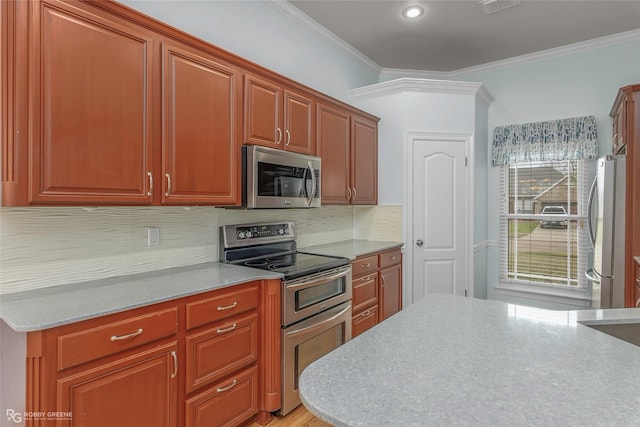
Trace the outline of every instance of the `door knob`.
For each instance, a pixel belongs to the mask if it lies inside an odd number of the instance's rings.
[[[423,241],[421,240],[417,240],[416,243],[416,245],[420,247],[423,246]]]

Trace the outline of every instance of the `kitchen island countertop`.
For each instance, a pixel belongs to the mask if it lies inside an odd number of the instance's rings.
[[[0,299],[0,318],[16,332],[30,332],[49,328],[165,301],[261,279],[282,279],[282,274],[267,271],[215,262],[179,267],[144,273],[39,289],[2,295]]]
[[[584,325],[603,323],[640,323],[640,309],[565,311],[551,311],[493,301],[443,295],[431,295],[402,311],[308,366],[301,375],[299,390],[302,401],[313,414],[336,426],[542,426],[621,426],[640,425],[640,373],[636,367],[640,358],[640,348]]]
[[[399,242],[355,239],[348,240],[327,244],[310,246],[298,248],[299,251],[312,253],[322,255],[339,256],[348,258],[352,260],[360,256],[368,254],[387,250],[401,247],[403,243]]]

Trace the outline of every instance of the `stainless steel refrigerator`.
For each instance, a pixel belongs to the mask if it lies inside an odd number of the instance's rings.
[[[597,166],[597,174],[589,193],[588,214],[588,226],[590,239],[593,247],[593,264],[585,273],[586,277],[590,280],[592,288],[592,308],[619,308],[624,307],[624,300],[625,282],[624,278],[625,260],[625,219],[626,157],[609,155],[598,159]]]

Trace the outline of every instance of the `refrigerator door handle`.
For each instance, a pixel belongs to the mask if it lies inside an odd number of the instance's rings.
[[[603,277],[597,273],[593,268],[588,268],[584,273],[586,278],[590,281],[596,283],[600,283],[600,279]]]
[[[597,175],[594,179],[589,192],[587,207],[587,217],[588,229],[590,240],[592,247],[595,247],[595,239],[596,241],[595,232],[593,226],[593,221],[592,214],[593,204],[595,197],[595,192],[597,188]]]

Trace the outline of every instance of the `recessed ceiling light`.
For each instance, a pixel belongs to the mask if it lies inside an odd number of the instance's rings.
[[[402,11],[402,15],[406,18],[411,19],[415,19],[423,15],[424,13],[424,8],[420,6],[416,5],[414,5],[406,8]]]

